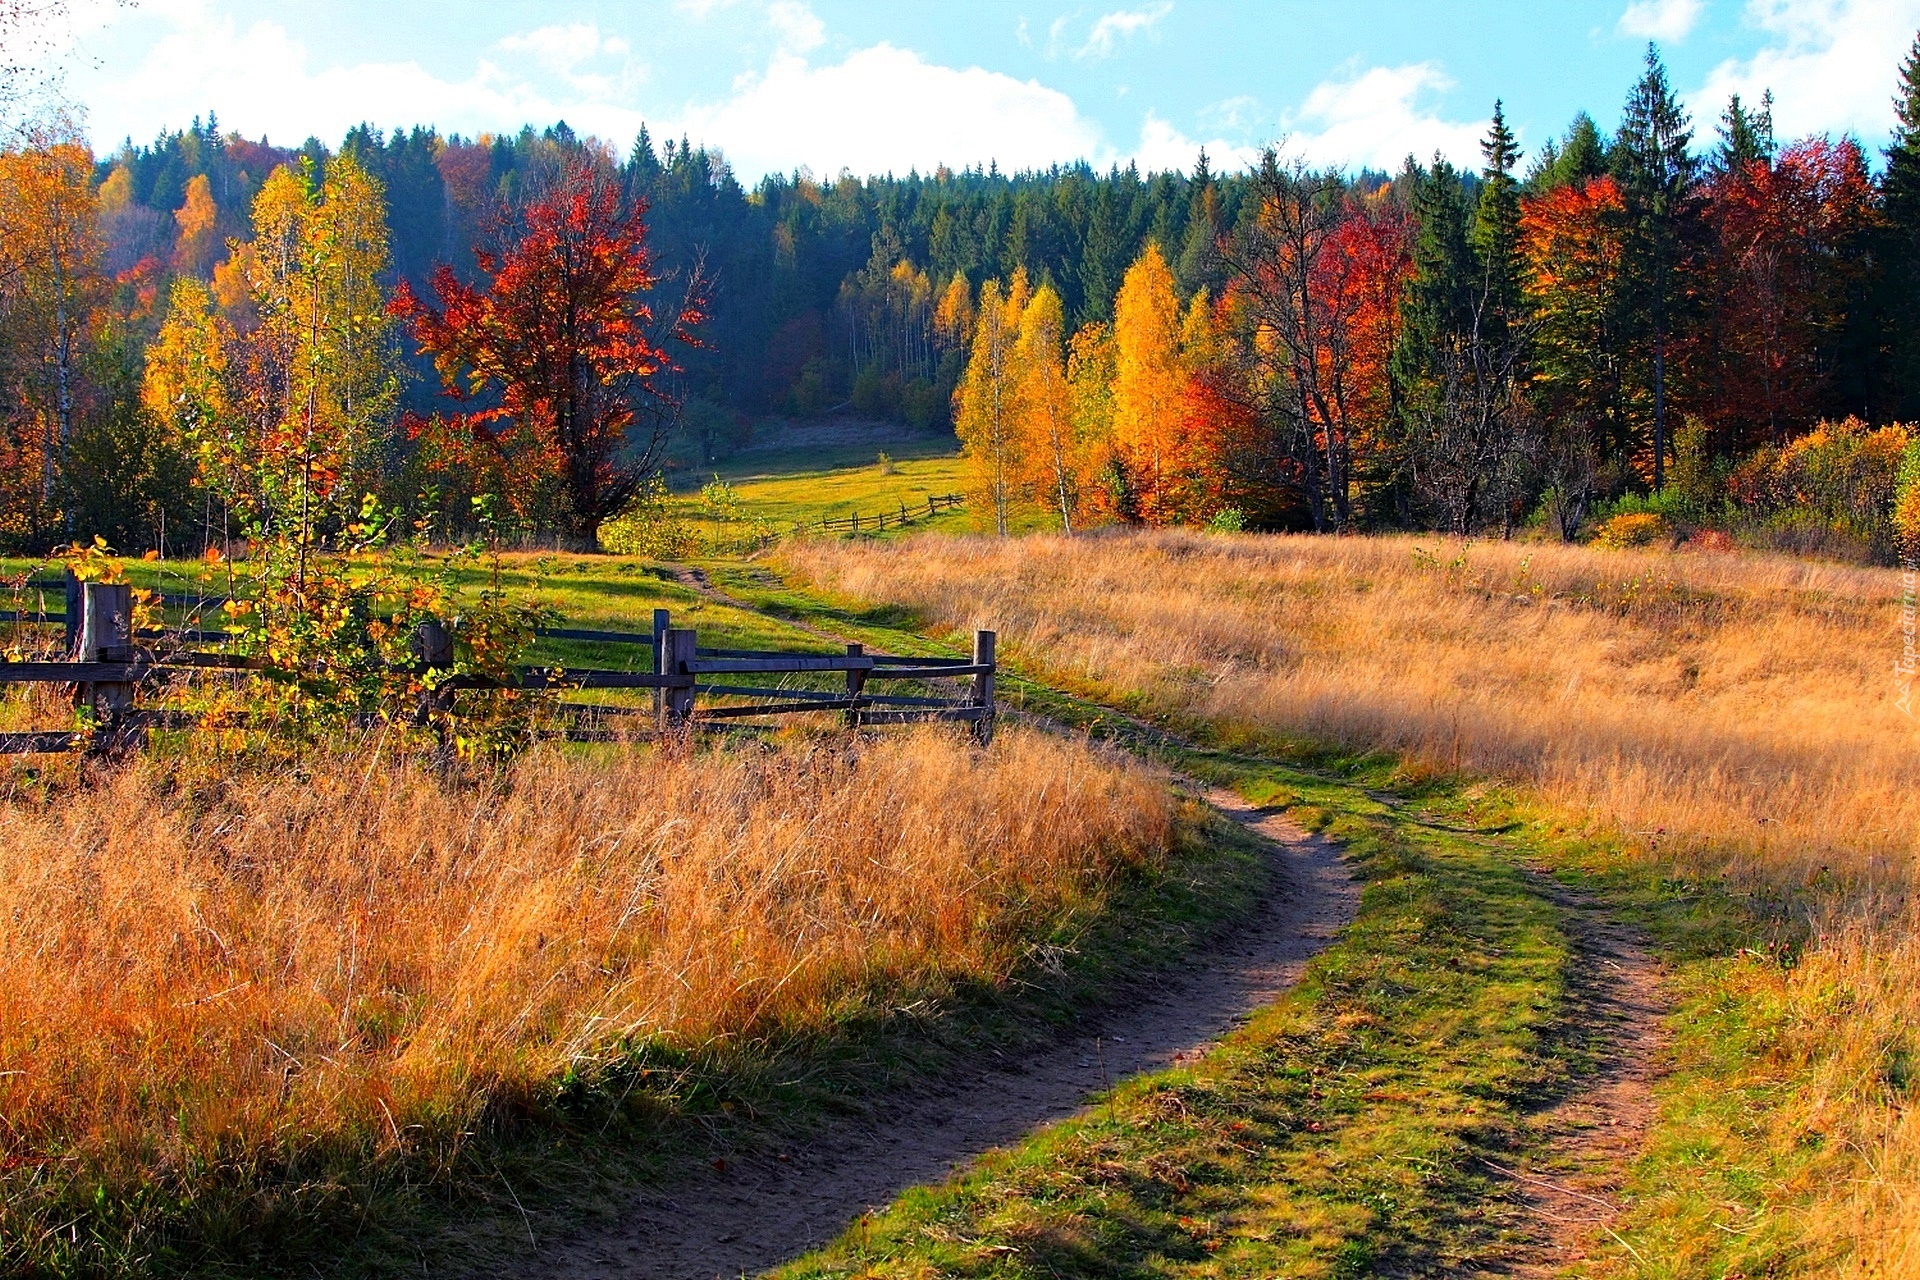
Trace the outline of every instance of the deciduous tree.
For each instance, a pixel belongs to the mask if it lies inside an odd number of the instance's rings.
[[[1125,275],[1114,305],[1113,431],[1115,444],[1134,486],[1141,518],[1150,524],[1176,523],[1180,517],[1178,496],[1185,424],[1182,408],[1188,374],[1180,353],[1181,314],[1173,277],[1157,246],[1150,244]]]
[[[465,407],[454,421],[497,462],[513,491],[527,492],[548,469],[557,473],[566,496],[565,528],[582,547],[593,546],[600,523],[622,510],[654,467],[675,407],[670,344],[691,345],[703,313],[696,280],[668,310],[657,315],[649,299],[658,282],[647,240],[646,202],[630,200],[612,173],[585,154],[574,154],[553,180],[499,228],[504,249],[476,251],[481,283],[469,286],[444,264],[432,276],[433,306],[402,284],[392,306],[434,361],[450,398]]]
[[[1087,447],[1075,425],[1064,352],[1064,311],[1061,299],[1050,285],[1041,285],[1021,314],[1015,349],[1017,415],[1023,471],[1035,499],[1058,512],[1063,532],[1072,534],[1087,478]]]
[[[993,515],[996,532],[1005,537],[1020,484],[1019,373],[1017,351],[1021,319],[1030,293],[1024,272],[1018,272],[1004,292],[998,280],[987,280],[981,288],[967,367],[955,393],[955,429],[973,471],[975,491],[984,498]]]

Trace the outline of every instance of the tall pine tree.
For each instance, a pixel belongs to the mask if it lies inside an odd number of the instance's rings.
[[[1673,93],[1655,46],[1649,44],[1643,76],[1629,95],[1612,158],[1615,175],[1621,186],[1627,224],[1623,258],[1623,276],[1636,329],[1650,369],[1652,480],[1655,491],[1664,487],[1667,444],[1667,356],[1681,302],[1681,273],[1693,224],[1697,219],[1693,188],[1698,165],[1690,150],[1691,130],[1687,114]]]
[[[1884,205],[1884,237],[1882,255],[1885,265],[1879,314],[1889,373],[1888,406],[1893,416],[1909,420],[1920,416],[1920,323],[1916,323],[1913,300],[1920,295],[1920,34],[1916,36],[1900,71],[1899,93],[1895,100],[1896,122],[1882,186]]]
[[[1759,161],[1771,161],[1775,148],[1772,123],[1772,95],[1770,90],[1763,95],[1761,107],[1756,111],[1748,110],[1737,93],[1732,95],[1722,118],[1720,128],[1721,143],[1713,159],[1713,167],[1721,173],[1738,172]]]
[[[1520,154],[1513,134],[1505,122],[1502,103],[1496,100],[1489,135],[1481,142],[1485,161],[1481,191],[1472,228],[1472,244],[1478,255],[1484,278],[1489,320],[1502,332],[1495,336],[1502,339],[1517,321],[1521,307],[1523,270],[1519,244],[1520,204],[1518,186],[1512,172]]]

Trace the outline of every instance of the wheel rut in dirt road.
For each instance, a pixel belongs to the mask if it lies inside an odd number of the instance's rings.
[[[976,1061],[942,1083],[883,1101],[860,1121],[834,1122],[781,1155],[712,1151],[725,1168],[704,1167],[665,1190],[643,1193],[622,1213],[618,1226],[553,1246],[519,1273],[565,1280],[608,1280],[637,1277],[694,1280],[755,1274],[829,1241],[865,1212],[884,1206],[910,1186],[939,1180],[978,1155],[1078,1111],[1107,1084],[1199,1054],[1251,1012],[1271,1002],[1298,980],[1306,963],[1355,914],[1360,894],[1333,842],[1305,831],[1280,813],[1256,810],[1232,793],[1216,790],[1207,797],[1216,808],[1263,840],[1273,864],[1269,889],[1253,915],[1190,954],[1184,967],[1155,975],[1064,1035],[1019,1057]]]
[[[1559,884],[1542,870],[1534,869],[1535,884],[1564,914],[1577,958],[1572,978],[1570,1026],[1594,1065],[1566,1096],[1527,1117],[1532,1154],[1515,1167],[1487,1162],[1521,1212],[1529,1241],[1502,1266],[1480,1274],[1517,1280],[1545,1280],[1586,1259],[1610,1238],[1625,1177],[1656,1116],[1654,1087],[1664,1065],[1667,1037],[1663,1021],[1671,1006],[1661,988],[1661,969],[1637,931],[1610,916],[1601,904]]]

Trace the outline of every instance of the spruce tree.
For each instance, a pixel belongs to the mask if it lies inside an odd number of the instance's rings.
[[[1896,123],[1882,184],[1884,204],[1883,291],[1880,314],[1890,366],[1892,413],[1901,418],[1920,416],[1920,323],[1915,323],[1913,299],[1920,294],[1920,34],[1916,36],[1900,71],[1899,92],[1895,100]]]
[[[1470,331],[1474,322],[1476,295],[1481,273],[1469,234],[1469,219],[1463,183],[1457,170],[1437,153],[1431,167],[1417,177],[1413,191],[1413,212],[1417,230],[1413,250],[1413,273],[1407,288],[1405,308],[1407,347],[1415,351],[1428,350],[1447,340]]]
[[[626,177],[630,194],[639,195],[649,192],[662,172],[662,165],[654,150],[648,129],[644,123],[640,127],[626,164]]]
[[[1203,148],[1189,185],[1190,195],[1185,235],[1174,265],[1177,284],[1182,297],[1189,297],[1200,288],[1217,288],[1219,281],[1217,242],[1222,229],[1220,201],[1218,185],[1210,171],[1208,158]]]
[[[1772,97],[1770,89],[1763,97],[1761,108],[1757,111],[1747,110],[1738,94],[1733,94],[1721,119],[1720,130],[1721,143],[1714,158],[1714,167],[1721,172],[1738,172],[1759,161],[1771,161],[1774,149],[1771,117]]]
[[[1486,281],[1485,290],[1492,320],[1504,330],[1517,318],[1521,300],[1522,273],[1519,243],[1520,200],[1513,169],[1520,155],[1513,134],[1505,122],[1502,103],[1497,99],[1488,136],[1481,142],[1485,162],[1481,191],[1473,219],[1472,240]]]
[[[1527,185],[1529,194],[1539,194],[1565,186],[1579,185],[1608,172],[1608,157],[1606,143],[1590,116],[1582,110],[1575,117],[1558,146],[1550,142],[1542,150],[1528,174]]]
[[[1656,492],[1664,487],[1667,440],[1667,355],[1680,302],[1681,267],[1696,214],[1693,189],[1698,165],[1690,152],[1691,126],[1685,111],[1673,93],[1655,46],[1649,44],[1643,76],[1630,93],[1612,156],[1612,169],[1621,186],[1626,218],[1622,272],[1638,335],[1649,355],[1652,408],[1653,486]]]

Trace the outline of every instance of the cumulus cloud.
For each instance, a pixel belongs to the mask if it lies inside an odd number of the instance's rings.
[[[1410,154],[1424,162],[1436,152],[1461,165],[1477,163],[1484,124],[1448,121],[1421,106],[1422,96],[1450,88],[1452,82],[1431,62],[1392,67],[1375,67],[1317,85],[1302,104],[1282,121],[1287,131],[1286,151],[1318,166],[1363,166],[1393,170]]]
[[[1704,8],[1703,0],[1631,0],[1618,21],[1617,28],[1622,34],[1661,41],[1676,42],[1683,40],[1694,28]]]
[[[743,174],[786,170],[804,161],[820,173],[835,173],[844,167],[860,174],[997,162],[1004,169],[1037,167],[1102,151],[1099,131],[1063,92],[976,67],[960,69],[927,62],[919,54],[884,43],[853,52],[839,62],[815,67],[794,54],[777,54],[766,70],[721,102],[688,107],[678,129],[720,146]]]
[[[1139,9],[1109,12],[1098,17],[1092,25],[1087,39],[1075,52],[1075,57],[1097,59],[1111,56],[1119,45],[1137,34],[1150,29],[1171,13],[1173,6],[1171,0],[1162,1]]]
[[[1259,161],[1258,149],[1219,138],[1203,141],[1195,140],[1152,112],[1148,112],[1143,121],[1139,142],[1128,158],[1146,172],[1165,170],[1191,171],[1201,151],[1206,151],[1211,169],[1217,173],[1249,167]]]
[[[872,173],[995,163],[1007,171],[1086,159],[1099,167],[1131,160],[1148,169],[1189,169],[1203,145],[1218,170],[1253,163],[1256,144],[1289,134],[1287,150],[1317,164],[1395,166],[1409,151],[1424,158],[1437,149],[1462,162],[1474,161],[1481,125],[1447,122],[1427,102],[1448,83],[1432,64],[1359,69],[1322,84],[1278,123],[1251,97],[1228,98],[1182,122],[1143,110],[1136,137],[1117,136],[1081,111],[1071,96],[1043,83],[973,66],[947,66],[890,43],[825,54],[828,31],[803,0],[737,0],[765,42],[759,64],[710,96],[683,103],[645,102],[633,51],[619,34],[590,22],[553,24],[515,33],[483,52],[467,70],[428,69],[415,62],[321,63],[277,21],[237,21],[214,0],[150,0],[118,21],[143,23],[139,61],[88,87],[99,142],[177,126],[213,104],[227,127],[290,144],[312,134],[330,140],[364,120],[389,126],[419,122],[470,135],[565,119],[576,131],[624,144],[646,120],[657,136],[685,136],[724,153],[744,181],[805,166],[819,173]]]
[[[602,74],[589,69],[595,59],[625,59],[626,42],[588,27],[544,27],[505,39],[463,79],[440,76],[409,60],[314,67],[304,46],[281,25],[265,19],[243,24],[198,0],[161,0],[135,15],[165,24],[137,66],[97,80],[86,92],[97,144],[177,126],[213,104],[227,127],[289,143],[311,136],[334,139],[363,120],[385,125],[423,123],[469,132],[518,128],[521,123],[567,119],[580,131],[625,138],[639,128],[639,113],[621,101],[641,71],[623,63]]]
[[[1723,60],[1687,98],[1699,134],[1709,134],[1731,94],[1736,93],[1755,103],[1769,87],[1775,95],[1774,121],[1781,137],[1817,132],[1853,132],[1868,140],[1884,139],[1892,128],[1892,101],[1899,66],[1920,24],[1920,0],[1750,0],[1745,17],[1768,37],[1768,44],[1751,58]]]
[[[781,49],[794,53],[807,53],[823,44],[826,38],[824,24],[807,5],[796,0],[773,0],[767,10],[768,21],[776,36]]]
[[[623,36],[604,34],[595,23],[578,23],[544,27],[506,37],[498,42],[498,51],[515,58],[524,58],[545,71],[566,81],[576,91],[597,98],[609,98],[628,90],[644,78],[644,68],[630,61],[631,46]]]

